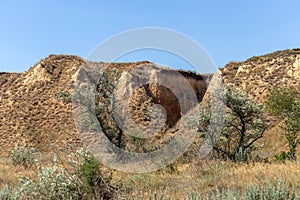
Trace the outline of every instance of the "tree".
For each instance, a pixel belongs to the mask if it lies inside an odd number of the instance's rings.
[[[267,97],[266,106],[268,112],[273,115],[278,117],[284,121],[284,126],[280,127],[284,130],[284,135],[287,141],[289,148],[288,154],[291,160],[296,160],[296,149],[300,142],[300,93],[294,88],[281,88],[279,89],[273,89]]]
[[[266,127],[265,121],[263,116],[263,112],[262,105],[259,104],[242,92],[229,87],[227,87],[224,92],[220,93],[219,94],[218,98],[222,99],[226,105],[226,111],[224,114],[224,123],[219,136],[213,147],[216,152],[223,157],[226,157],[234,161],[246,161],[251,153],[255,148],[255,142],[262,138]],[[209,113],[207,108],[212,106],[206,103],[205,109],[201,109],[199,119],[200,119],[200,123],[199,131],[203,132],[207,135],[208,128],[210,119]]]
[[[107,72],[103,70],[99,72],[100,74],[100,78],[97,85],[97,92],[96,109],[96,113],[102,128],[102,129],[110,140],[114,143],[119,147],[123,146],[122,145],[123,130],[120,128],[116,122],[115,116],[113,115],[113,111],[115,107],[116,100],[114,95],[114,91],[118,83],[118,70],[114,68],[113,68],[110,73]]]

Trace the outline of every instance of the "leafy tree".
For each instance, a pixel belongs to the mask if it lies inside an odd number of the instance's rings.
[[[263,116],[263,112],[262,105],[258,104],[254,100],[250,98],[244,93],[229,87],[222,92],[218,93],[219,94],[217,98],[221,99],[226,105],[226,110],[224,114],[224,123],[219,136],[214,144],[213,149],[220,155],[225,158],[226,157],[234,161],[246,161],[251,153],[255,148],[255,142],[263,137],[264,132],[266,128],[265,121]],[[202,110],[201,108],[199,119],[200,119],[200,123],[199,131],[203,133],[207,136],[208,135],[208,127],[210,126],[211,114],[209,111],[211,106],[208,102]]]
[[[292,160],[296,160],[296,155],[295,155],[298,144],[299,146],[300,140],[300,93],[294,88],[282,88],[278,89],[274,89],[270,92],[268,96],[267,95],[266,107],[269,113],[275,116],[277,116],[284,121],[284,126],[280,127],[284,130],[284,135],[287,141],[289,148],[289,155]]]

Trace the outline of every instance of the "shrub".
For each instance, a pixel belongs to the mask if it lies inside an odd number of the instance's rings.
[[[249,97],[244,93],[229,87],[222,91],[219,92],[216,97],[217,98],[226,104],[226,111],[224,111],[224,122],[218,138],[213,130],[209,130],[211,120],[213,120],[210,112],[211,106],[219,106],[217,105],[210,105],[209,100],[204,107],[199,113],[199,132],[209,138],[215,151],[222,157],[228,158],[233,161],[245,161],[249,158],[251,153],[256,149],[255,144],[258,140],[262,138],[266,128],[265,119],[264,121],[262,106]],[[222,110],[219,115],[223,115]]]
[[[96,115],[98,119],[103,131],[109,139],[112,142],[119,147],[123,147],[123,142],[122,140],[124,136],[122,129],[118,128],[123,126],[117,125],[117,121],[121,122],[123,121],[114,118],[119,116],[113,114],[115,107],[116,103],[116,99],[114,91],[117,86],[119,73],[117,69],[113,68],[110,72],[103,70],[99,71],[99,75],[100,77],[97,83],[96,101],[95,104],[96,108],[95,109]]]
[[[42,167],[38,164],[38,176],[37,181],[26,177],[22,177],[20,181],[21,186],[20,187],[15,194],[15,196],[21,199],[37,199],[41,200],[52,199],[79,199],[84,197],[80,190],[78,190],[78,185],[80,184],[80,180],[74,175],[68,174],[64,168],[58,168],[58,162],[54,161],[50,166],[46,167]]]
[[[281,162],[285,163],[285,160],[290,158],[288,153],[287,153],[283,151],[275,155],[275,157],[277,161],[281,161]]]
[[[279,179],[276,186],[272,184],[267,182],[264,186],[250,186],[242,190],[234,189],[222,189],[221,191],[217,189],[213,191],[209,190],[206,194],[202,194],[198,192],[190,192],[186,194],[186,200],[234,200],[232,199],[241,200],[294,200],[299,198],[295,193],[295,187],[289,188],[287,184],[280,180]],[[147,195],[147,198],[144,197],[143,199],[165,200],[172,199],[166,195],[162,194],[158,194],[157,192],[152,192]],[[132,195],[129,199],[135,200],[140,198]]]
[[[64,104],[68,103],[72,101],[72,94],[70,92],[66,91],[58,91],[57,93],[56,91],[55,98],[58,102],[63,102]]]
[[[0,191],[0,199],[7,200],[16,199],[37,200],[60,199],[113,199],[115,194],[116,188],[110,185],[110,179],[104,178],[100,172],[99,163],[94,157],[85,151],[81,150],[73,154],[79,159],[76,160],[74,156],[70,162],[75,168],[75,170],[70,171],[66,168],[63,163],[59,163],[57,157],[54,158],[51,164],[46,167],[42,167],[40,163],[36,162],[36,167],[38,171],[37,178],[32,179],[28,177],[22,176],[20,180],[20,186],[14,189],[7,185],[2,189]],[[62,168],[60,164],[63,164]]]
[[[262,187],[252,186],[246,189],[245,194],[245,199],[253,200],[262,199],[262,200],[266,199],[283,200],[287,199],[291,199],[291,200],[296,198],[295,192],[294,188],[289,189],[288,185],[281,180],[278,180],[277,185],[278,186],[275,186],[270,183],[266,183],[266,185]]]
[[[289,158],[296,161],[296,151],[298,146],[300,142],[300,92],[293,88],[281,88],[279,89],[273,89],[267,97],[266,106],[268,112],[273,115],[281,118],[284,122],[284,126],[280,127],[284,130],[284,135],[287,141],[289,148]]]
[[[33,149],[28,148],[24,143],[23,146],[19,147],[17,144],[14,148],[10,153],[10,157],[12,161],[14,166],[15,166],[19,165],[25,167],[23,168],[28,168],[34,166],[35,162],[35,157],[33,153]]]
[[[96,199],[113,199],[116,188],[110,185],[111,177],[104,177],[99,168],[100,163],[99,162],[94,156],[86,152],[82,151],[78,151],[77,153],[81,156],[82,160],[79,165],[79,168],[77,172],[76,172],[81,181],[81,187],[80,185],[81,190],[85,193],[88,198],[88,199],[92,199],[96,197]]]

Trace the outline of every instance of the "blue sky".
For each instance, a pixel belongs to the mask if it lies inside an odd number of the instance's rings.
[[[217,67],[222,67],[230,61],[241,61],[255,55],[259,55],[282,49],[295,48],[300,47],[300,1],[296,0],[232,1],[218,1],[214,0],[206,1],[160,1],[156,0],[146,1],[131,0],[127,1],[72,1],[68,0],[62,1],[55,0],[49,1],[12,1],[0,1],[0,71],[14,71],[21,72],[27,69],[43,58],[51,54],[75,54],[84,58],[100,43],[111,36],[130,29],[145,27],[159,27],[171,29],[181,32],[195,40],[204,47],[214,61]],[[170,65],[179,68],[189,68],[188,64],[181,59],[159,52],[144,51],[122,57],[117,61],[151,60],[166,65]]]

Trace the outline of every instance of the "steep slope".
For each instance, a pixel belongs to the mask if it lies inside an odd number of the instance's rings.
[[[145,63],[150,63],[146,61],[134,63],[95,63],[86,61],[76,56],[56,55],[50,55],[25,72],[20,74],[14,73],[0,73],[0,141],[2,153],[6,152],[12,148],[15,144],[20,144],[24,143],[43,151],[49,151],[52,149],[62,150],[81,147],[82,144],[74,124],[71,99],[73,90],[73,85],[77,75],[78,71],[83,64],[90,68],[97,66],[104,69],[111,76],[112,69],[117,69],[120,77],[123,73],[136,66]],[[180,114],[180,110],[172,109],[172,102],[174,99],[169,97],[165,90],[155,86],[151,87],[151,94],[142,93],[132,97],[132,102],[137,102],[143,99],[149,99],[148,103],[155,98],[158,103],[160,101],[164,103],[170,123],[176,123]],[[202,76],[194,73],[186,72],[179,72],[189,80],[197,95],[200,102],[206,90],[206,85]],[[144,101],[136,105],[135,116],[142,116],[147,103]],[[170,74],[173,70],[166,70]],[[144,96],[141,99],[139,95]],[[138,123],[145,123],[141,121]]]
[[[83,60],[75,56],[60,56],[50,55],[49,57],[41,61],[33,67],[21,74],[13,75],[6,79],[5,83],[1,85],[0,114],[0,139],[3,150],[7,150],[16,144],[25,143],[29,145],[44,149],[60,146],[67,142],[78,144],[80,143],[79,139],[75,137],[76,131],[72,124],[72,108],[71,104],[64,104],[56,100],[55,96],[58,91],[69,91],[68,85],[72,80],[72,76],[76,71]]]
[[[300,49],[294,49],[290,50],[279,51],[265,55],[261,56],[256,56],[249,59],[243,62],[232,62],[228,64],[221,70],[224,78],[225,83],[234,87],[237,87],[245,91],[252,96],[258,100],[263,101],[269,90],[273,88],[286,87],[291,87],[300,88]]]
[[[0,72],[0,92],[1,92],[0,94],[4,93],[5,91],[9,89],[9,88],[13,83],[20,75],[21,74],[15,73],[10,73]],[[1,99],[1,95],[0,97]]]

